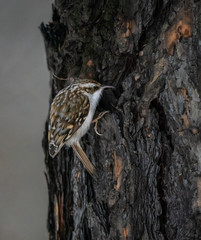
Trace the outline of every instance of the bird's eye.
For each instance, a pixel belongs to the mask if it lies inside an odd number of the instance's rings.
[[[98,86],[94,86],[94,89],[95,91],[99,89],[99,87]]]

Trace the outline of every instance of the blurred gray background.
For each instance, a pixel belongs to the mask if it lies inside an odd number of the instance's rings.
[[[52,1],[44,0],[36,0],[32,1],[22,0],[1,0],[0,5],[0,20],[1,24],[0,31],[0,130],[0,240],[41,240],[48,239],[48,234],[46,228],[47,209],[48,205],[47,188],[44,175],[44,158],[41,143],[45,121],[48,109],[49,87],[49,74],[47,68],[45,50],[43,40],[38,27],[43,20],[46,24],[51,18],[51,7]]]

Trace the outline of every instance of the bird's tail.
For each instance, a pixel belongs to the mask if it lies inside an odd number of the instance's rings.
[[[97,177],[96,169],[95,168],[86,155],[79,143],[80,142],[77,142],[72,144],[72,147],[77,156],[81,161],[86,169],[92,177]]]

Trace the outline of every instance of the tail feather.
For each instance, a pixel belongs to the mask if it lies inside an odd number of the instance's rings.
[[[96,170],[95,168],[86,155],[83,150],[79,143],[77,142],[78,143],[74,143],[73,142],[72,147],[76,154],[79,159],[80,159],[84,166],[91,176],[97,176]]]

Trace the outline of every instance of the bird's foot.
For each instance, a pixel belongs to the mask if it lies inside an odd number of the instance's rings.
[[[93,120],[92,123],[95,123],[94,129],[97,135],[101,136],[102,135],[104,134],[99,133],[97,129],[98,120],[99,120],[107,113],[109,113],[109,111],[103,111],[105,112],[101,112],[98,116],[98,117]]]

